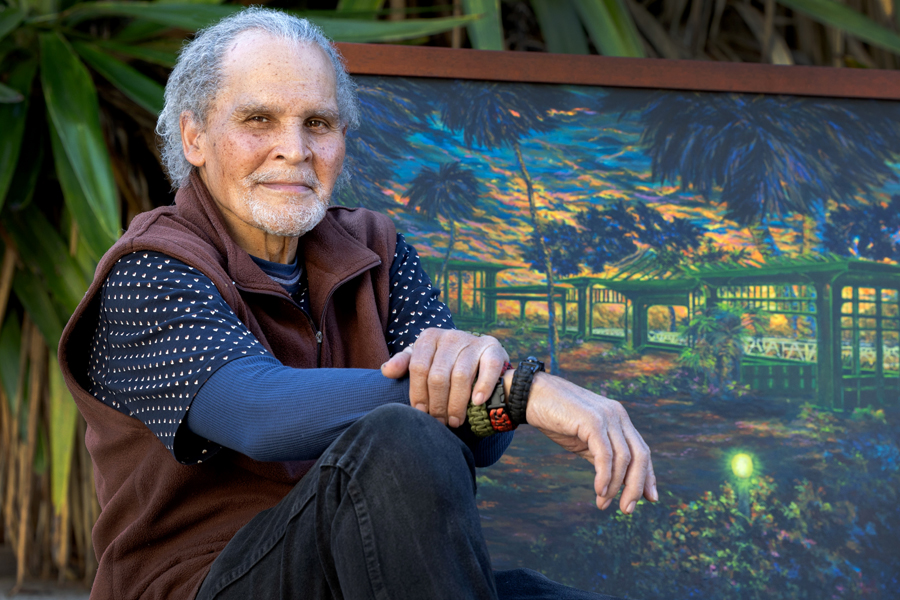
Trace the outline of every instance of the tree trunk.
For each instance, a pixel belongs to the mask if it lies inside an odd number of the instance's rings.
[[[763,218],[757,218],[748,228],[752,236],[755,245],[766,263],[771,258],[780,256],[782,253],[775,242],[768,225]]]
[[[449,220],[450,226],[450,236],[448,245],[438,278],[438,288],[442,285],[453,247],[455,243],[455,221],[451,219]],[[445,303],[449,303],[449,282],[447,291],[444,299]],[[462,293],[460,289],[458,293]]]
[[[548,318],[548,347],[550,359],[550,373],[555,375],[559,373],[557,350],[559,345],[559,335],[555,318],[554,281],[553,277],[552,260],[544,238],[543,229],[538,218],[534,194],[533,183],[525,165],[519,144],[515,143],[513,147],[516,154],[523,177],[525,181],[530,215],[533,227],[536,234],[543,259],[543,264],[547,282]]]
[[[823,231],[827,218],[826,201],[818,201],[811,206],[810,213],[804,216],[802,234],[802,242],[801,255],[806,256],[819,254],[823,252]],[[799,338],[799,316],[794,316],[792,320],[795,336]],[[811,329],[811,337],[815,339],[817,322],[814,318],[809,321]],[[806,309],[811,312],[815,312],[815,302],[809,302]]]
[[[827,221],[827,211],[826,207],[827,201],[823,200],[817,200],[808,204],[807,211],[803,214],[801,245],[801,255],[820,254],[823,250],[823,233],[825,225]]]

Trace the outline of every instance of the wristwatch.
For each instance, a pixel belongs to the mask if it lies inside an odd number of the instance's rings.
[[[526,360],[520,362],[513,376],[509,395],[507,402],[509,409],[509,416],[515,426],[526,422],[526,413],[528,400],[534,377],[537,373],[545,370],[544,363],[530,355]]]

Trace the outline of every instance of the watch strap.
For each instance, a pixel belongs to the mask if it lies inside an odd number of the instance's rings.
[[[509,417],[515,425],[526,423],[527,405],[535,373],[544,371],[544,364],[531,355],[525,360],[520,362],[513,376],[509,397],[507,401],[509,409]]]

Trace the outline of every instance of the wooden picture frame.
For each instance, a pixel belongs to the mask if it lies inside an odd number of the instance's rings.
[[[504,52],[393,45],[338,43],[338,48],[346,60],[348,69],[353,75],[371,75],[482,80],[719,92],[729,92],[900,100],[900,73],[887,70],[766,65],[761,64],[627,58],[539,53]]]
[[[350,169],[366,170],[366,151],[378,156],[392,134],[400,136],[379,180],[364,179],[355,199],[385,195],[370,206],[390,213],[418,251],[462,327],[497,336],[515,358],[531,352],[558,358],[563,374],[592,390],[622,401],[653,450],[663,500],[657,505],[642,504],[632,517],[595,510],[591,469],[529,428],[523,428],[500,463],[478,474],[480,509],[496,568],[533,567],[562,582],[610,594],[640,598],[891,597],[900,567],[900,513],[894,504],[900,484],[900,102],[900,73],[886,71],[338,44],[365,100],[361,128],[349,142]],[[563,125],[492,137],[468,130],[447,106],[490,88],[518,97],[541,96],[541,119],[564,114]],[[422,188],[440,179],[439,167],[452,164],[480,186],[477,196],[442,214]],[[537,266],[549,254],[551,271],[559,267],[551,288]],[[618,236],[629,241],[630,254],[603,241]],[[411,120],[390,133],[393,114]],[[365,140],[373,118],[381,139]],[[678,145],[688,135],[696,146]],[[736,126],[745,117],[757,125]]]

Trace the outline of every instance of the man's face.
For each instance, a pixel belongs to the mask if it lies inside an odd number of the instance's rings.
[[[314,44],[300,45],[275,38],[263,32],[250,30],[239,35],[223,59],[223,81],[216,94],[205,125],[194,123],[190,116],[182,116],[182,135],[187,159],[195,165],[237,240],[264,238],[266,233],[278,236],[299,236],[314,227],[324,215],[330,196],[341,171],[345,148],[345,129],[339,116],[333,67],[326,54]]]

